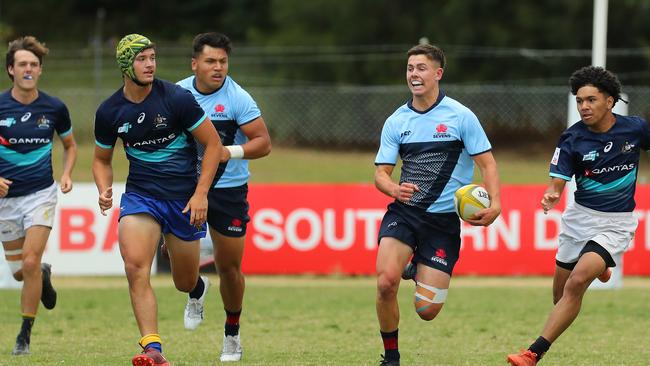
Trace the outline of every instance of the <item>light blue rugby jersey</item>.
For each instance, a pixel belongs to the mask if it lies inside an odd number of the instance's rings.
[[[72,127],[68,109],[62,101],[45,93],[40,90],[36,100],[29,104],[25,105],[15,100],[11,95],[11,89],[0,95],[0,176],[13,182],[6,197],[15,197],[27,195],[46,188],[53,184],[52,160],[51,156],[53,135],[55,130],[60,137],[64,137],[72,132]]]
[[[471,183],[473,176],[474,163],[471,157],[491,150],[491,145],[478,119],[469,109],[440,91],[438,99],[432,107],[422,112],[415,110],[410,101],[398,108],[386,121],[382,131],[380,147],[374,165],[395,165],[399,156],[403,162],[399,183],[405,182],[417,184],[420,189],[406,205],[417,207],[433,213],[454,212],[453,197],[456,190],[464,185]]]
[[[239,127],[251,122],[261,116],[261,112],[251,96],[231,78],[227,76],[221,88],[209,94],[204,94],[198,91],[195,86],[195,76],[191,76],[176,83],[190,91],[208,116],[217,130],[224,146],[233,145],[241,145],[249,141]],[[247,159],[233,159],[220,164],[213,182],[213,188],[224,188],[240,186],[246,184],[250,176]],[[197,143],[197,147],[199,162],[198,168],[200,173],[200,164],[204,150],[203,146]]]
[[[126,184],[126,192],[134,192],[152,198],[163,200],[178,200],[189,199],[193,194],[197,185],[196,162],[196,146],[191,132],[205,120],[205,114],[191,94],[186,90],[170,82],[155,79],[150,93],[141,103],[133,103],[124,97],[123,88],[119,89],[99,106],[95,118],[95,133],[96,145],[105,149],[113,148],[118,137],[122,140],[129,164],[129,173]]]
[[[617,122],[605,133],[597,133],[590,131],[582,121],[576,123],[567,129],[561,136],[550,165],[550,176],[568,181],[575,175],[576,181],[575,201],[581,205],[602,212],[631,212],[635,207],[634,197],[640,154],[640,150],[650,150],[650,125],[641,117],[615,115]]]

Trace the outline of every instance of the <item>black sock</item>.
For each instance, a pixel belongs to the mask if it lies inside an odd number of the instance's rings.
[[[549,349],[551,345],[551,343],[543,337],[539,336],[535,341],[529,348],[529,350],[537,355],[537,360],[538,362]]]
[[[23,315],[23,320],[20,332],[18,336],[18,338],[24,339],[28,345],[30,342],[31,331],[36,317]]]
[[[225,309],[226,315],[226,320],[224,330],[224,334],[227,336],[236,336],[239,332],[240,324],[239,326],[239,321],[242,310],[236,312],[232,312]]]
[[[384,332],[380,331],[381,336],[383,341],[385,352],[384,356],[386,360],[400,360],[400,355],[398,349],[398,329],[394,330],[396,331],[390,332]]]
[[[199,275],[195,288],[189,293],[189,297],[195,299],[199,299],[203,293],[205,286],[205,285],[201,277]]]

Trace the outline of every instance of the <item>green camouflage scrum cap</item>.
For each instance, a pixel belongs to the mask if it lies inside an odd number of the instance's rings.
[[[119,42],[116,49],[116,59],[121,72],[133,80],[136,79],[133,68],[133,63],[136,55],[146,48],[152,47],[153,43],[146,37],[135,33],[124,36]]]

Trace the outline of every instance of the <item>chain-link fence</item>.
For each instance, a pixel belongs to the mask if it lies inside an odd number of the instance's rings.
[[[250,92],[259,105],[272,135],[274,146],[293,146],[318,148],[376,150],[384,120],[411,96],[405,81],[389,86],[338,86],[336,80],[322,81],[296,79],[295,69],[337,70],[347,63],[361,63],[403,78],[404,54],[407,45],[367,49],[364,57],[348,60],[343,48],[338,54],[327,48],[283,48],[279,50],[250,47],[238,47],[231,58],[230,75]],[[451,79],[444,78],[440,86],[451,97],[466,105],[478,116],[494,146],[498,148],[515,148],[523,146],[554,144],[567,122],[568,77],[570,71],[563,70],[560,74],[567,77],[546,81],[556,86],[531,86],[520,80],[516,85],[506,81],[502,84],[453,84]],[[93,116],[99,103],[115,91],[122,82],[113,56],[115,39],[97,49],[91,47],[51,46],[52,52],[45,61],[40,86],[43,90],[62,99],[70,109],[77,139],[81,142],[93,143]],[[189,44],[162,44],[159,51],[157,77],[175,82],[190,74],[190,49]],[[623,87],[630,99],[629,112],[650,119],[650,104],[644,102],[650,97],[650,87]],[[8,78],[0,78],[0,87],[4,89],[10,87]]]
[[[275,145],[339,149],[375,149],[378,144],[383,121],[411,96],[406,86],[351,87],[251,87],[247,88],[259,105],[272,136]],[[537,87],[490,85],[441,85],[448,95],[466,105],[478,116],[494,146],[501,148],[512,148],[534,144],[554,144],[567,122],[567,104],[568,92],[566,87]],[[63,88],[47,92],[62,98],[70,108],[77,137],[80,141],[92,142],[92,123],[98,100],[108,97],[114,90],[103,90],[98,94],[91,88]],[[650,98],[650,87],[632,87],[624,90],[630,98],[629,113],[650,119],[650,104],[642,102]]]

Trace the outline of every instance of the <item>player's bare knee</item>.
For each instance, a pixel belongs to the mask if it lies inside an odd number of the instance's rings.
[[[447,296],[448,289],[441,289],[425,284],[421,282],[417,282],[414,301],[415,308],[416,312],[421,319],[428,321],[433,320],[441,310],[443,306]]]
[[[401,277],[397,275],[398,276],[391,276],[385,273],[380,273],[377,278],[377,287],[378,295],[382,298],[391,298],[396,296],[398,289]]]
[[[241,270],[241,265],[230,264],[228,265],[218,266],[218,271],[220,278],[227,279],[233,279],[237,278],[242,275]]]
[[[32,254],[24,254],[22,261],[22,271],[24,276],[33,276],[38,275],[41,271],[41,265],[39,256]]]
[[[566,294],[573,295],[581,295],[585,292],[591,281],[588,277],[577,273],[573,273],[569,278],[566,283],[564,289],[563,296],[568,295]]]

